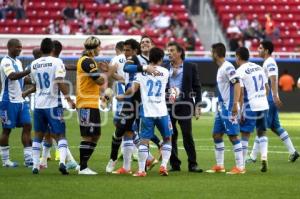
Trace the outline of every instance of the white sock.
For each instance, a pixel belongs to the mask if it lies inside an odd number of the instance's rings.
[[[25,147],[23,151],[24,153],[24,161],[27,162],[31,162],[32,160],[32,147]]]
[[[146,160],[148,156],[149,151],[148,146],[141,144],[139,147],[138,157],[139,171],[140,172],[144,172],[145,170]]]
[[[236,165],[238,168],[242,168],[242,169],[244,168],[243,153],[242,145],[240,141],[239,141],[234,145],[233,146],[234,152]]]
[[[248,140],[241,140],[242,147],[243,153],[243,162],[245,168],[246,157],[247,159],[248,147]]]
[[[4,163],[8,160],[10,159],[9,150],[10,147],[8,146],[2,146],[0,147],[2,158],[2,162]]]
[[[260,150],[259,140],[258,136],[256,136],[254,142],[252,150],[250,154],[251,159],[255,160],[257,159],[257,155]]]
[[[60,155],[60,163],[61,163],[65,164],[66,160],[67,152],[68,144],[66,139],[62,139],[58,141],[58,147]]]
[[[171,155],[172,146],[168,143],[164,143],[166,144],[163,144],[161,148],[162,160],[161,166],[165,167],[166,169],[167,167],[167,165]]]
[[[67,161],[76,162],[69,149],[69,146],[67,149],[67,154],[66,159]]]
[[[52,144],[49,144],[45,142],[43,142],[42,151],[42,158],[41,163],[43,164],[47,164],[47,159],[50,153],[51,148]]]
[[[216,162],[218,166],[222,166],[223,168],[224,164],[224,150],[225,146],[223,140],[222,142],[216,143],[215,144],[215,154]]]
[[[129,140],[123,140],[123,168],[128,171],[131,170],[131,160],[134,148],[133,140],[131,139]]]
[[[296,151],[292,142],[287,131],[284,131],[280,136],[280,138],[283,142],[288,150],[290,154],[292,154]]]
[[[32,150],[33,164],[33,168],[35,168],[39,169],[40,163],[40,155],[41,143],[39,142],[33,141],[32,146]]]
[[[267,160],[268,148],[268,138],[265,136],[263,136],[259,138],[260,151],[261,155],[261,160]]]

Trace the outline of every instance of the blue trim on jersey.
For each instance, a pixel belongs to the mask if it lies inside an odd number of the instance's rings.
[[[247,106],[249,104],[249,100],[247,90],[245,86],[244,88],[244,103],[247,103]]]
[[[10,101],[9,97],[8,84],[9,79],[7,77],[5,80],[4,93],[3,91],[2,101]]]
[[[269,86],[270,90],[269,88],[269,93],[267,97],[269,103],[273,103],[272,91],[271,87],[272,89],[271,85],[271,81],[269,78],[268,83]]]
[[[230,83],[230,92],[229,90],[230,94],[230,97],[229,101],[228,110],[231,111],[233,106],[234,100],[234,84]]]
[[[139,115],[142,117],[144,117],[144,111],[143,104],[141,104],[139,108]]]
[[[119,95],[124,94],[124,90],[123,85],[121,82],[117,82],[116,87],[117,95]]]

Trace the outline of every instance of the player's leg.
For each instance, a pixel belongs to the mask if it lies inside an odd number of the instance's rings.
[[[173,129],[172,140],[171,138],[172,146],[172,150],[170,159],[170,163],[171,167],[170,171],[180,171],[181,169],[180,167],[181,163],[180,159],[178,157],[178,149],[177,145],[178,135],[178,130],[176,126],[177,120],[178,119],[176,119],[170,115],[171,120]]]
[[[225,144],[224,146],[223,136],[226,129],[225,128],[223,121],[219,112],[217,112],[215,118],[214,124],[212,137],[215,145],[215,155],[216,165],[215,165],[210,169],[205,172],[212,173],[216,173],[225,172],[224,161],[224,152]]]
[[[269,126],[274,133],[279,136],[279,137],[286,147],[289,152],[289,161],[291,162],[295,162],[299,157],[299,153],[297,152],[287,131],[283,128],[282,127],[279,120],[279,117],[277,108],[276,108],[275,105],[271,106],[270,105],[270,109],[273,109],[273,118],[272,122]]]
[[[78,173],[80,174],[87,175],[93,175],[97,174],[97,173],[88,168],[88,162],[96,147],[101,133],[100,123],[101,123],[100,113],[98,109],[79,109],[78,112],[80,124],[81,140],[80,147],[80,169]]]
[[[59,171],[64,175],[65,175],[69,174],[66,168],[66,161],[68,144],[67,140],[65,136],[65,125],[63,113],[63,108],[61,107],[54,107],[56,108],[47,109],[47,118],[51,131],[52,137],[54,137],[57,142],[58,148],[60,154],[59,167]]]
[[[9,137],[12,129],[16,127],[16,123],[18,115],[18,104],[9,102],[7,103],[1,102],[0,105],[0,113],[2,125],[2,133],[0,139],[0,147],[2,158],[2,165],[5,167],[17,167],[18,163],[10,160],[10,154]]]
[[[43,139],[44,135],[43,133],[47,131],[48,124],[47,119],[45,115],[45,113],[43,109],[35,109],[33,114],[34,124],[34,130],[35,132],[32,144],[32,150],[33,166],[32,170],[33,174],[38,174],[40,169],[40,157],[41,143]]]
[[[160,167],[159,173],[163,176],[168,176],[167,165],[170,158],[172,149],[171,140],[172,135],[173,131],[171,119],[170,118],[168,114],[167,116],[165,116],[155,120],[155,124],[159,130],[163,138],[163,142],[161,148],[162,161]]]
[[[134,148],[135,147],[133,141],[133,132],[129,131],[126,131],[123,137],[123,146],[122,144],[123,150],[123,168],[126,174],[127,173],[131,173],[131,161]]]
[[[29,109],[29,104],[28,102],[24,102],[21,108],[21,111],[19,115],[20,117],[20,126],[22,126],[23,127],[22,132],[22,143],[24,147],[24,165],[27,167],[31,167],[33,166],[32,153],[32,149],[31,130],[32,130],[31,119]]]
[[[262,172],[266,172],[267,171],[268,149],[268,139],[266,135],[267,125],[267,115],[268,115],[267,111],[258,111],[257,114],[258,120],[257,118],[256,124],[257,134],[259,138],[260,147],[261,159],[261,163],[262,165],[261,170]]]
[[[145,168],[148,155],[149,151],[149,141],[153,135],[154,133],[154,119],[152,118],[142,117],[140,121],[141,122],[140,129],[140,141],[138,155],[138,171],[132,176],[142,177],[146,176]]]

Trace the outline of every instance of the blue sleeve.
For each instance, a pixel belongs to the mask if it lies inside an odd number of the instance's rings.
[[[125,64],[123,70],[125,72],[130,73],[134,73],[138,72],[138,66],[134,64]]]

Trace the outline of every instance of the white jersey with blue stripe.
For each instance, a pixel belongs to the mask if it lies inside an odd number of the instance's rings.
[[[248,103],[250,106],[251,111],[260,111],[267,110],[269,107],[266,94],[266,90],[265,85],[268,81],[266,76],[262,67],[254,63],[248,62],[243,64],[237,69],[237,72],[238,76],[239,74],[241,87],[245,88],[244,89],[244,104],[247,108]]]
[[[276,78],[276,82],[278,82],[278,67],[276,62],[274,58],[273,57],[269,57],[264,61],[263,66],[263,68],[265,73],[268,78],[272,77],[270,76],[275,76]],[[269,102],[273,102],[273,100],[271,88],[271,81],[267,81],[269,82],[270,92],[269,90],[268,100]]]
[[[54,80],[57,78],[64,78],[66,74],[65,67],[61,59],[49,56],[47,57],[42,57],[36,60],[31,63],[31,78],[34,84],[36,84],[35,103],[35,108],[44,109],[58,107],[61,103],[60,93],[57,85]]]
[[[238,76],[234,67],[230,62],[226,61],[219,67],[217,74],[217,80],[218,98],[218,102],[222,104],[226,107],[227,110],[231,110],[233,105],[234,99],[234,84],[231,83],[232,80],[236,78],[238,78]]]
[[[8,79],[8,77],[11,73],[15,72],[19,72],[23,71],[22,64],[20,60],[11,58],[12,57],[6,56],[1,60],[0,69],[1,81],[2,89],[1,87],[0,101],[9,101],[13,103],[20,103],[24,102],[22,95],[23,88],[24,84],[24,78],[22,78],[18,80],[12,80]]]
[[[168,114],[165,97],[165,91],[166,87],[169,77],[169,72],[167,69],[160,66],[156,66],[158,67],[156,68],[160,73],[161,74],[157,76],[153,76],[149,74],[145,73],[137,73],[136,80],[133,81],[139,83],[140,87],[141,97],[142,102],[141,113],[144,117],[160,117],[168,115]]]
[[[137,56],[139,61],[141,65],[148,65],[149,63],[149,58],[146,57],[142,55],[139,55]]]

